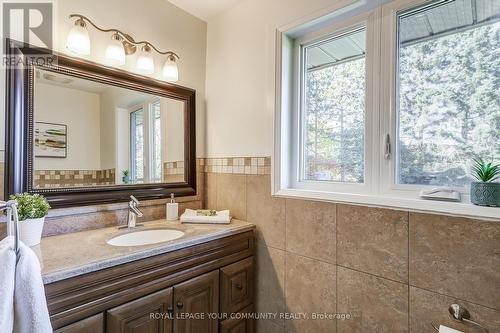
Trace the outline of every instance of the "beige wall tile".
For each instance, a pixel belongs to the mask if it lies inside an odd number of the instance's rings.
[[[247,195],[247,221],[257,224],[256,235],[257,241],[264,243],[267,245],[281,249],[285,249],[285,199],[281,198],[275,198],[271,196],[271,183],[270,176],[266,175],[246,175],[247,185],[246,184]]]
[[[455,303],[465,307],[469,311],[472,320],[476,321],[487,328],[491,332],[500,332],[500,311],[462,301],[446,296],[413,287],[410,287],[410,333],[421,333],[432,332],[430,323],[434,323],[436,326],[443,325],[453,328],[460,331],[469,332],[480,332],[469,325],[463,324],[451,319],[448,310],[449,305]]]
[[[337,205],[337,264],[402,282],[408,283],[408,212],[348,205]]]
[[[376,277],[372,275],[356,271],[338,266],[337,277],[337,311],[340,313],[346,313],[352,315],[351,319],[337,322],[337,331],[344,333],[370,333],[374,332],[381,333],[408,332],[408,285]]]
[[[256,311],[262,313],[283,313],[285,309],[284,291],[285,267],[285,252],[280,250],[260,245],[256,245]],[[284,319],[275,318],[271,321],[280,326],[284,326]]]
[[[414,286],[448,295],[494,308],[500,310],[500,223],[481,221],[463,218],[415,213],[410,213],[410,261],[409,270],[410,284]]]
[[[255,321],[255,332],[260,333],[285,333],[285,327],[274,322],[270,320],[264,320],[260,319]]]
[[[126,223],[128,211],[124,209],[119,210],[113,210],[96,213],[80,214],[55,217],[46,217],[43,232],[43,237],[48,236],[69,233],[114,226]]]
[[[286,249],[288,251],[315,259],[326,261],[331,263],[335,263],[336,236],[335,233],[335,214],[336,208],[335,204],[302,200],[286,199]]]
[[[285,292],[286,308],[288,313],[305,313],[310,317],[307,319],[301,319],[287,320],[285,324],[288,333],[334,333],[336,329],[336,320],[332,319],[312,320],[311,316],[315,313],[325,313],[336,314],[336,266],[328,263],[300,256],[287,252],[286,259]]]
[[[222,210],[229,209],[232,216],[237,219],[246,220],[246,175],[226,174],[217,174],[217,181],[216,200],[217,210]]]
[[[217,174],[213,173],[205,173],[205,186],[204,195],[205,199],[204,204],[204,208],[211,209],[216,209],[217,207]]]

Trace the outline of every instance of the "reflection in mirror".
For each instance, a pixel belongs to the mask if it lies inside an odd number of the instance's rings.
[[[38,67],[35,72],[33,113],[34,117],[34,184],[34,188],[69,188],[73,187],[123,185],[131,184],[184,182],[185,159],[184,152],[184,102],[49,71]]]

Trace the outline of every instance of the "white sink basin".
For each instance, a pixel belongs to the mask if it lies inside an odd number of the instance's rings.
[[[154,229],[152,230],[145,230],[132,232],[114,237],[107,241],[108,245],[119,246],[138,246],[151,244],[164,242],[180,238],[184,235],[184,232],[178,230],[168,229]]]

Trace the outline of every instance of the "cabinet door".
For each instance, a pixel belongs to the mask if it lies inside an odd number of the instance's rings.
[[[172,333],[172,287],[124,304],[107,311],[106,330],[107,333]]]
[[[53,332],[55,333],[104,333],[104,317],[102,313],[96,315],[79,321],[64,327],[58,329]]]
[[[254,271],[253,256],[224,267],[220,271],[220,303],[221,301],[220,308],[221,312],[228,315],[231,313],[237,312],[252,303],[254,291]]]
[[[174,304],[175,308],[174,323],[174,333],[217,333],[218,329],[218,320],[209,318],[209,314],[217,315],[219,306],[218,302],[219,298],[219,271],[213,271],[174,286]]]
[[[254,320],[247,316],[243,316],[246,314],[252,314],[253,308],[251,305],[244,309],[240,312],[235,314],[234,317],[225,320],[221,322],[221,333],[254,333]]]

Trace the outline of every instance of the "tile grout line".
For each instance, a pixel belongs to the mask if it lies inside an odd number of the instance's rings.
[[[338,271],[339,273],[337,262],[338,264],[338,224],[339,208],[337,204],[335,204],[335,281],[335,311],[338,315],[339,311],[338,306],[338,290],[339,292],[338,285]],[[335,331],[338,333],[338,320],[336,320],[335,325]]]
[[[407,273],[408,289],[407,293],[408,297],[408,319],[407,317],[408,325],[408,332],[412,331],[411,330],[411,319],[410,321],[411,316],[411,312],[410,291],[410,214],[411,213],[407,212],[408,233],[407,234]]]
[[[452,298],[455,300],[469,303],[478,306],[486,308],[493,311],[500,312],[500,308],[495,308],[487,305],[481,304],[476,302],[463,299],[452,295],[446,294],[425,288],[410,284],[408,286],[428,292],[436,294],[442,296],[450,298]]]

